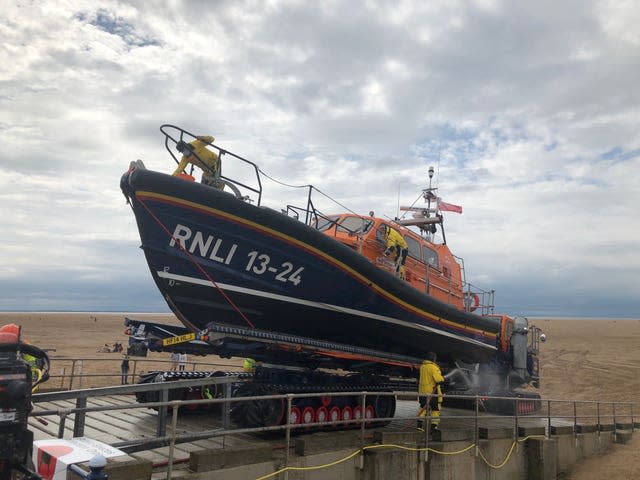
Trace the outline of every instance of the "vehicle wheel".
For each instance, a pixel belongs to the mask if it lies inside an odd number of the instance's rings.
[[[302,423],[305,424],[309,424],[314,422],[315,418],[315,412],[313,407],[308,406],[303,409],[302,414]]]
[[[374,411],[376,418],[391,418],[395,415],[396,401],[395,396],[389,395],[378,395],[375,399],[373,403]],[[376,426],[381,426],[389,424],[390,420],[380,422],[376,422]]]
[[[233,421],[238,425],[245,428],[255,428],[280,425],[286,417],[286,404],[284,399],[274,399],[270,400],[250,400],[239,402],[235,402],[232,406],[230,414]],[[237,397],[267,395],[274,392],[261,389],[250,389],[238,388],[233,395]]]
[[[324,406],[321,406],[316,409],[315,414],[315,422],[318,423],[323,423],[327,422],[329,417],[329,413],[328,409]]]
[[[341,420],[345,421],[352,420],[353,418],[353,410],[350,406],[346,406],[342,408],[341,413]],[[342,424],[343,426],[347,424]]]
[[[298,407],[294,406],[291,409],[291,411],[289,421],[290,424],[295,425],[301,423],[302,419],[302,413]]]
[[[373,406],[374,405],[367,405],[365,409],[365,419],[370,420],[366,422],[368,424],[372,423],[369,421],[375,418],[375,410]]]
[[[341,410],[338,406],[334,406],[329,409],[329,421],[335,426],[336,422],[340,420],[341,418]]]
[[[362,407],[359,405],[357,405],[357,406],[353,408],[353,416],[354,420],[360,420],[362,417]]]

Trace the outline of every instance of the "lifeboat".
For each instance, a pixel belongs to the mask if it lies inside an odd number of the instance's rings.
[[[233,184],[233,188],[217,188],[163,173],[147,170],[139,161],[122,176],[121,187],[134,212],[144,252],[152,277],[170,308],[187,327],[200,331],[211,323],[238,326],[350,345],[421,358],[430,350],[441,357],[475,363],[489,360],[499,348],[503,322],[493,312],[492,292],[472,292],[464,277],[464,263],[450,251],[445,241],[435,242],[435,231],[440,230],[444,239],[443,219],[432,187],[423,190],[425,207],[406,207],[412,218],[396,221],[348,212],[324,215],[310,207],[291,216],[291,209],[277,211],[261,205],[262,192],[259,167],[247,160],[213,145],[223,161],[245,162],[255,173],[257,187],[216,174],[222,184]],[[397,265],[393,255],[386,257],[385,232],[394,228],[407,242],[407,254],[402,275],[396,275]],[[189,132],[166,124],[161,129],[165,135],[167,148],[177,162],[173,149]]]

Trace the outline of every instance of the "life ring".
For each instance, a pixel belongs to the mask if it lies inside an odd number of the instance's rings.
[[[469,311],[469,312],[473,312],[479,307],[480,303],[480,301],[479,297],[476,293],[467,292],[465,295],[464,299],[465,307],[467,307]]]

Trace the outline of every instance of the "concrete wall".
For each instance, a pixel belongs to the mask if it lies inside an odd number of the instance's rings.
[[[475,458],[475,476],[471,478],[479,480],[513,480],[527,478],[522,476],[527,467],[525,455],[526,447],[525,443],[518,443],[512,450],[513,438],[503,439],[487,439],[479,441],[479,450],[487,461],[485,462],[480,454]],[[507,462],[502,466],[498,468],[507,458],[510,450],[511,454]],[[488,461],[492,466],[487,465]]]
[[[340,480],[451,480],[458,479],[487,480],[552,480],[582,458],[604,452],[615,439],[615,432],[590,432],[575,434],[562,432],[549,438],[536,436],[517,443],[507,460],[514,439],[500,433],[478,441],[477,452],[475,447],[458,454],[474,442],[470,439],[447,441],[429,441],[429,448],[444,453],[425,453],[410,449],[424,448],[424,437],[413,432],[385,432],[386,437],[377,435],[378,441],[393,438],[393,443],[405,448],[384,447],[365,450],[363,454],[327,468],[289,472],[289,480],[317,480],[329,478]],[[311,467],[333,463],[350,455],[361,447],[358,434],[339,434],[307,435],[291,452],[288,465],[298,467]],[[284,466],[284,451],[274,452],[273,458],[266,460],[263,449],[257,449],[261,454],[252,459],[250,450],[244,449],[240,454],[244,465],[181,474],[175,477],[186,480],[222,478],[229,480],[252,478],[273,472]],[[198,465],[207,465],[206,451],[198,451]],[[232,449],[228,448],[224,458],[234,458]],[[220,458],[221,451],[211,451],[212,456]],[[281,475],[273,478],[277,480],[285,477]]]

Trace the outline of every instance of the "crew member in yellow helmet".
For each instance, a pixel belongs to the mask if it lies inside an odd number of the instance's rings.
[[[388,256],[395,251],[396,270],[395,271],[397,276],[404,279],[404,267],[408,253],[408,244],[401,234],[393,228],[386,226],[385,236],[384,241],[385,239],[386,248],[384,252],[384,256]]]
[[[215,141],[215,137],[207,135],[208,136],[197,136],[195,141],[187,143],[181,141],[177,143],[177,148],[183,155],[177,167],[173,173],[174,176],[184,172],[189,164],[196,166],[202,170],[202,174],[201,183],[223,189],[224,185],[219,178],[219,156],[215,153],[206,147]]]
[[[431,418],[431,429],[435,429],[439,426],[440,420],[440,413],[443,400],[443,396],[440,386],[444,381],[441,371],[436,362],[437,357],[434,352],[428,352],[427,357],[420,366],[419,385],[419,400],[420,406],[419,417],[426,417],[427,411],[430,408]]]

